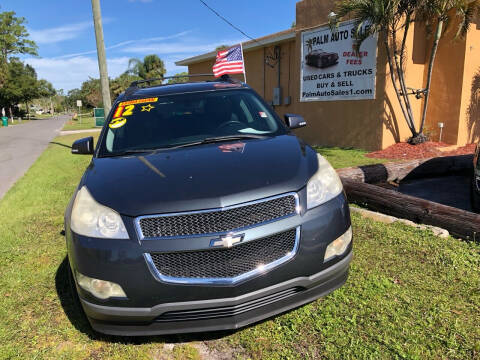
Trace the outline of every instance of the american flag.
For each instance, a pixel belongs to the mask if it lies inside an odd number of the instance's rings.
[[[230,48],[226,50],[219,51],[217,54],[216,61],[213,67],[213,72],[215,77],[219,77],[225,74],[240,74],[245,73],[242,44]]]

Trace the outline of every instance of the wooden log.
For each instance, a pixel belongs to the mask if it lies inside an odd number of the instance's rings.
[[[415,178],[439,176],[464,171],[469,171],[473,169],[473,155],[463,155],[459,156],[454,156],[433,158],[371,165],[340,169],[337,172],[341,178],[372,184],[384,182],[400,181],[404,179],[411,179]]]
[[[341,178],[349,179],[350,180],[372,184],[372,183],[376,183],[394,181],[398,180],[404,177],[414,169],[423,163],[429,160],[416,160],[394,163],[378,164],[355,167],[340,169],[337,172]]]
[[[440,227],[446,229],[454,236],[464,239],[480,241],[480,215],[426,200],[404,194],[377,186],[343,178],[342,181],[349,201],[376,211],[393,216],[410,220],[415,222]]]

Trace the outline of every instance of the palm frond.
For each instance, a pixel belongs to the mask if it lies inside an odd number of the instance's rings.
[[[456,38],[461,38],[465,37],[469,30],[470,26],[475,20],[476,16],[478,16],[480,12],[480,0],[471,1],[467,1],[463,0],[462,1],[458,1],[456,14],[459,19],[459,23],[456,34]]]
[[[350,19],[354,19],[355,37],[355,42],[354,47],[358,50],[363,42],[370,36],[387,30],[392,27],[396,19],[399,4],[403,0],[342,0],[338,5],[336,9],[337,16],[335,20],[336,24],[340,21]],[[365,28],[366,24],[370,25],[366,31]]]

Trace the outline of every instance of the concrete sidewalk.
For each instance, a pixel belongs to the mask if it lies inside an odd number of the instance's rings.
[[[12,185],[25,173],[38,157],[45,149],[50,141],[59,133],[69,116],[59,116],[48,119],[40,120],[33,120],[27,123],[18,125],[0,128],[0,200]]]

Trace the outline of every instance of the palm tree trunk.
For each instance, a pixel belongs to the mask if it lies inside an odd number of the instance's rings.
[[[443,30],[444,20],[439,19],[436,31],[429,62],[429,66],[428,70],[427,81],[425,91],[425,96],[423,112],[420,128],[420,133],[422,133],[424,128],[427,112],[430,92],[431,82],[434,64],[439,43]]]
[[[398,50],[396,42],[396,32],[394,29],[392,32],[392,46],[394,51],[394,55],[395,65],[402,95],[405,106],[408,116],[408,121],[410,125],[410,129],[413,129],[412,134],[415,137],[417,134],[415,127],[414,117],[413,114],[410,102],[408,98],[408,90],[407,90],[404,77],[405,77],[403,70],[401,60],[399,63],[398,56]],[[409,31],[406,27],[405,32]]]
[[[406,110],[402,101],[400,93],[396,82],[395,73],[392,56],[390,52],[390,50],[388,42],[388,35],[386,32],[384,35],[384,44],[387,55],[388,62],[390,71],[390,75],[393,87],[395,92],[402,111],[404,117],[410,130],[413,134],[415,133],[415,129],[411,127]]]
[[[406,43],[407,38],[410,27],[411,19],[411,15],[407,13],[404,31],[403,38],[400,50],[400,57],[399,78],[402,84],[402,90],[405,94],[404,98],[405,98],[406,107],[411,117],[412,126],[415,130],[415,118],[412,109],[410,100],[408,95],[408,91],[405,80],[405,74],[403,69]],[[413,134],[414,136],[417,134]]]
[[[13,125],[13,115],[11,105],[9,105],[9,108],[10,118]]]
[[[27,117],[29,121],[30,119],[30,113],[28,103],[28,101],[25,102],[25,104],[27,113]]]

